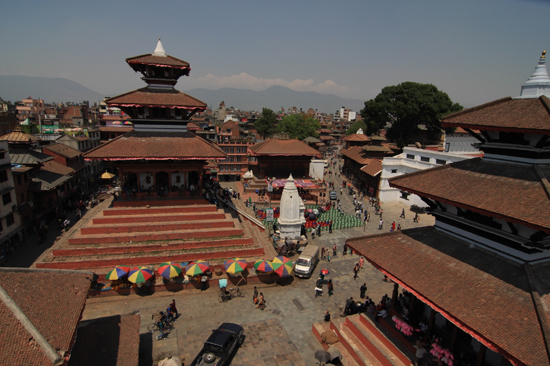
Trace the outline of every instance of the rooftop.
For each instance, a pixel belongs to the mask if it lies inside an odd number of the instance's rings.
[[[550,301],[550,285],[547,280],[550,273],[550,263],[531,267],[518,265],[469,246],[457,239],[440,232],[433,228],[420,228],[350,239],[346,243],[362,255],[378,269],[409,291],[464,331],[472,335],[488,347],[502,354],[516,364],[535,365],[547,365],[550,361],[545,341]]]

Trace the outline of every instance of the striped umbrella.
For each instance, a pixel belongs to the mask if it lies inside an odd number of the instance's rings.
[[[247,268],[247,264],[245,260],[241,258],[234,258],[236,259],[231,259],[227,261],[224,263],[224,267],[227,273],[232,274],[236,274],[242,272]]]
[[[284,256],[277,256],[272,260],[274,270],[279,276],[284,277],[290,276],[292,272],[293,268],[293,262],[288,258]]]
[[[157,271],[161,276],[167,278],[171,278],[179,276],[182,272],[182,268],[181,267],[178,263],[170,262],[164,262],[166,263],[161,263]]]
[[[133,267],[130,271],[128,276],[128,280],[133,283],[145,283],[145,282],[153,277],[153,275],[152,271],[145,267]]]
[[[208,270],[209,268],[209,263],[205,261],[200,260],[195,262],[191,262],[188,266],[185,267],[186,275],[190,276],[194,276],[202,274]]]
[[[273,271],[273,266],[271,262],[264,259],[260,260],[259,260],[254,263],[254,267],[257,271],[264,272],[269,272]]]
[[[130,266],[119,265],[107,273],[106,278],[106,279],[111,280],[118,280],[127,275],[130,270]]]

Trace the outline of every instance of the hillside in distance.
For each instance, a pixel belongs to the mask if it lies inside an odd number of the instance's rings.
[[[185,93],[193,96],[203,101],[211,108],[216,109],[221,101],[225,102],[226,107],[234,107],[238,109],[246,111],[251,110],[260,111],[264,108],[269,108],[276,112],[282,107],[286,110],[292,107],[301,108],[304,112],[311,108],[323,113],[334,113],[344,106],[358,112],[364,107],[364,101],[357,99],[346,99],[330,94],[323,94],[312,92],[303,92],[297,91],[281,86],[272,86],[263,91],[256,91],[244,89],[224,88],[213,90],[198,88],[184,91]]]
[[[264,108],[269,108],[276,112],[282,107],[286,110],[293,107],[306,111],[311,107],[319,112],[334,113],[344,106],[358,112],[364,107],[364,101],[357,99],[346,99],[330,94],[323,94],[312,92],[300,92],[281,86],[272,86],[262,91],[257,91],[245,89],[225,88],[214,90],[199,88],[181,91],[201,100],[213,109],[217,109],[220,102],[224,101],[227,107],[233,107],[245,111],[260,111]],[[94,91],[74,81],[64,78],[33,77],[21,76],[10,76],[0,75],[0,98],[13,103],[29,97],[36,99],[42,99],[47,103],[69,102],[78,103],[87,100],[92,105],[102,100],[106,95]],[[111,96],[118,95],[129,91],[122,90],[108,95]]]
[[[0,75],[0,97],[4,100],[14,103],[30,96],[34,99],[43,99],[46,103],[67,102],[79,103],[86,100],[90,102],[91,105],[102,100],[104,96],[78,83],[68,79],[62,78],[35,77],[19,76],[10,76]]]

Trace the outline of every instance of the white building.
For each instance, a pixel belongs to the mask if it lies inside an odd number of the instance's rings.
[[[409,206],[413,204],[424,207],[427,205],[417,196],[389,186],[388,179],[401,175],[432,168],[443,165],[472,158],[475,156],[464,154],[458,154],[434,151],[409,147],[405,147],[402,153],[393,157],[384,158],[382,162],[382,170],[379,189],[379,198],[382,203],[387,203],[396,202],[405,203]],[[476,149],[475,153],[479,153]]]

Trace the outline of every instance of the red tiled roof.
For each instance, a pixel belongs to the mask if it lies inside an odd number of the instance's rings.
[[[1,268],[0,273],[0,285],[11,299],[15,302],[29,321],[55,350],[60,350],[62,354],[70,350],[77,326],[84,308],[90,283],[87,277],[87,273],[82,271],[61,271]],[[0,335],[0,343],[1,365],[17,365],[21,364],[38,365],[50,365],[54,363],[47,358],[46,354],[24,325],[4,303],[0,300],[0,322],[4,328]]]
[[[133,127],[128,127],[124,126],[126,127],[99,127],[99,131],[102,132],[117,132],[124,133],[128,132],[133,131]]]
[[[61,175],[69,176],[76,171],[72,168],[64,165],[55,161],[56,160],[52,160],[50,161],[44,162],[40,169],[43,170]]]
[[[377,159],[369,159],[370,161],[363,167],[360,170],[365,173],[373,177],[374,177],[380,174],[382,170],[382,161]]]
[[[91,366],[102,365],[125,366],[137,366],[139,362],[140,327],[141,321],[139,314],[125,314],[86,321],[81,323],[78,330],[78,337],[69,361],[68,366]]]
[[[465,243],[432,228],[422,228],[348,239],[346,243],[354,250],[361,254],[378,269],[466,332],[470,334],[490,348],[504,355],[516,364],[533,365],[548,365],[550,361],[547,353],[543,334],[549,314],[548,302],[550,267],[548,263],[528,268],[469,246]],[[541,307],[531,298],[539,296],[530,291],[543,294]],[[527,271],[533,271],[532,281],[529,277]]]
[[[344,138],[344,141],[353,141],[362,142],[366,142],[370,141],[369,137],[363,134],[350,134]]]
[[[106,143],[91,150],[84,156],[86,160],[104,160],[108,161],[123,160],[137,160],[141,159],[156,160],[193,160],[225,158],[226,154],[216,145],[191,133],[146,132],[135,132],[135,131],[120,136]]]
[[[178,59],[172,56],[167,55],[166,57],[160,56],[155,56],[151,54],[144,54],[137,56],[126,58],[126,62],[131,65],[132,64],[144,64],[164,66],[169,66],[183,69],[190,68],[190,66],[188,62]]]
[[[189,131],[196,130],[201,130],[200,126],[199,126],[196,124],[192,122],[190,122],[187,124],[187,128]]]
[[[331,136],[320,136],[319,139],[323,141],[326,141],[335,140],[335,138]]]
[[[42,147],[43,149],[44,150],[52,152],[57,154],[63,157],[71,159],[77,158],[81,153],[81,152],[70,147],[59,143],[48,145]]]
[[[41,141],[41,139],[32,135],[26,134],[20,130],[19,131],[16,127],[16,130],[8,134],[1,136],[0,135],[0,140],[4,140],[10,142],[22,142],[31,143],[35,141]]]
[[[268,140],[258,143],[248,148],[253,155],[269,155],[274,156],[278,155],[285,156],[320,156],[320,152],[303,142],[295,139],[284,140],[274,139],[268,139]]]
[[[192,109],[202,111],[206,109],[207,105],[203,102],[193,97],[174,89],[172,90],[159,90],[146,87],[144,88],[128,92],[111,98],[106,101],[107,105],[118,106],[138,106],[161,107],[167,106],[171,108],[188,109]]]
[[[384,145],[364,145],[361,147],[364,151],[373,152],[379,152],[392,153],[393,151],[388,147]]]
[[[363,150],[360,146],[354,146],[347,149],[342,149],[341,152],[342,155],[356,162],[361,165],[363,165],[368,164],[368,163],[371,159],[368,158],[363,155],[365,154]]]
[[[514,99],[510,97],[505,98],[471,108],[443,117],[441,120],[443,127],[459,127],[483,130],[500,130],[523,132],[532,132],[550,134],[550,101],[545,95],[535,99]]]
[[[505,220],[519,223],[550,233],[550,214],[549,193],[545,186],[545,182],[550,176],[550,166],[525,165],[488,161],[478,158],[474,158],[422,171],[402,175],[389,180],[390,186],[412,193],[463,208],[489,216],[499,217]]]

